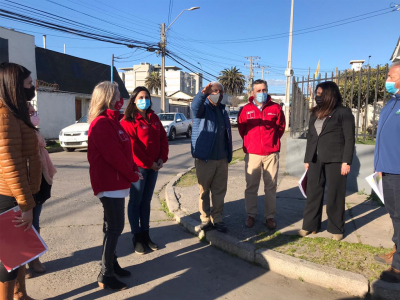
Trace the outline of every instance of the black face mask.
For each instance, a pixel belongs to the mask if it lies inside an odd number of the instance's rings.
[[[315,100],[317,105],[320,106],[322,105],[322,97],[320,96],[315,96]]]
[[[33,86],[30,88],[24,88],[26,96],[27,101],[31,101],[35,96],[35,87]]]

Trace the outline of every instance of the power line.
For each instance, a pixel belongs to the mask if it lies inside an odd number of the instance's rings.
[[[390,7],[352,17],[336,21],[315,26],[297,30],[293,31],[293,35],[299,35],[327,29],[349,24],[371,18],[379,16],[398,11],[400,11],[399,4],[395,4]],[[286,33],[282,33],[264,36],[258,37],[241,39],[229,40],[203,40],[187,39],[193,42],[200,43],[208,43],[219,44],[232,43],[253,42],[285,38],[289,36],[289,32],[284,32]],[[380,12],[383,11],[387,11],[385,12],[366,17],[360,19],[360,17]],[[353,19],[358,19],[353,21],[343,22],[345,21]],[[342,23],[337,25],[327,26],[336,23]],[[309,30],[313,28],[315,30]],[[319,28],[324,27],[326,28]],[[307,32],[300,32],[305,31]]]

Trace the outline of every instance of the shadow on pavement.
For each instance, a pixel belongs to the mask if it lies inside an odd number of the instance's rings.
[[[216,299],[259,277],[268,271],[227,255],[207,244],[200,242],[188,242],[189,246],[180,249],[169,253],[160,254],[167,251],[160,250],[146,255],[158,255],[152,259],[144,262],[142,258],[139,263],[126,267],[132,273],[132,277],[120,279],[128,284],[128,290],[114,295],[120,299]],[[102,246],[98,246],[74,252],[72,256],[66,257],[45,263],[49,273],[55,272],[95,261],[100,261]],[[191,239],[192,235],[182,230],[181,225],[173,225],[150,229],[152,237],[163,248],[173,247],[174,242],[185,243],[184,239]],[[84,286],[49,299],[58,300],[65,299],[76,295],[85,294],[74,298],[82,300],[97,299],[111,294],[111,291],[99,289],[96,280],[98,273],[92,273],[93,283]],[[125,233],[120,237],[117,254],[120,258],[132,255],[131,233]],[[131,289],[147,284],[155,287],[139,295],[131,296],[126,294]],[[235,260],[234,264],[228,260]],[[235,266],[233,271],[231,265]]]

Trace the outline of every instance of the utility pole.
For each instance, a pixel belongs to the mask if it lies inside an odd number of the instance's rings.
[[[113,84],[113,76],[114,62],[114,54],[112,54],[112,58],[111,71],[111,81]]]
[[[294,5],[294,0],[292,0],[291,7],[290,29],[289,39],[288,58],[287,68],[285,71],[285,76],[287,77],[286,84],[285,105],[286,109],[285,113],[286,119],[286,124],[289,124],[289,119],[290,99],[290,92],[291,80],[291,76],[293,76],[293,71],[291,67],[292,63],[291,61],[292,59],[292,47],[293,29],[293,25]]]
[[[66,54],[66,44],[64,44],[64,54]]]
[[[165,27],[165,23],[161,23],[161,40],[160,45],[162,61],[161,72],[161,112],[165,112],[166,105],[165,104],[165,58],[166,40]]]
[[[43,35],[43,48],[46,49],[46,35]]]
[[[260,72],[261,71],[257,71],[257,74],[260,73],[262,74],[262,78],[260,79],[264,80],[264,74],[268,74],[270,73],[269,71],[265,71],[265,68],[271,68],[268,66],[261,66],[259,67],[263,70]]]
[[[257,64],[256,66],[255,62],[256,60],[260,60],[261,58],[257,56],[252,56],[248,57],[244,57],[250,62],[248,66],[245,65],[246,68],[249,68],[248,85],[247,89],[249,94],[251,93],[253,80],[254,76],[254,69],[261,67]]]

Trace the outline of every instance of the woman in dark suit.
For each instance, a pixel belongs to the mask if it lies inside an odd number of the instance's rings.
[[[304,162],[306,170],[308,168],[307,181],[307,200],[304,215],[303,226],[299,233],[302,236],[317,232],[321,226],[322,211],[324,194],[326,184],[328,187],[326,200],[327,206],[328,224],[327,231],[333,234],[333,240],[342,240],[345,227],[344,217],[345,209],[346,182],[352,161],[355,143],[355,124],[354,117],[350,109],[342,106],[342,98],[338,87],[335,82],[328,81],[317,84],[315,101],[317,105],[310,110],[311,114],[307,139],[307,145]]]

